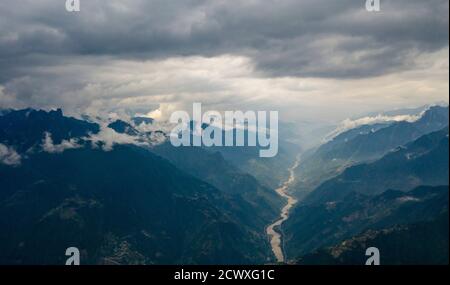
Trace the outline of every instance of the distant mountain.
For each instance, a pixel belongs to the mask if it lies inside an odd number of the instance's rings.
[[[60,109],[48,112],[40,110],[24,109],[25,110],[12,111],[0,116],[0,143],[13,146],[20,152],[25,152],[41,143],[45,132],[51,133],[52,137],[54,143],[58,144],[65,140],[75,137],[81,137],[86,136],[90,133],[99,133],[99,127],[96,123],[91,123],[73,118],[63,116],[62,110]]]
[[[151,151],[167,159],[183,171],[211,184],[226,193],[233,195],[238,195],[251,204],[257,214],[254,219],[262,221],[262,229],[279,214],[279,210],[282,205],[282,199],[274,190],[262,185],[252,176],[244,172],[225,159],[220,152],[216,152],[210,151],[205,148],[191,147],[181,147],[175,148],[168,142],[151,148]]]
[[[231,147],[222,146],[202,147],[185,147],[175,148],[171,147],[169,141],[162,147],[155,148],[155,151],[172,161],[174,161],[182,167],[186,165],[185,170],[191,171],[195,176],[205,180],[220,188],[224,186],[228,188],[232,187],[238,189],[235,183],[229,184],[227,180],[217,177],[214,179],[207,178],[215,169],[210,167],[204,168],[201,161],[204,159],[211,161],[211,158],[218,159],[217,165],[224,165],[223,159],[227,164],[226,168],[234,169],[226,173],[236,172],[240,172],[248,177],[252,176],[266,189],[279,187],[279,182],[287,179],[288,173],[287,168],[294,163],[297,154],[301,151],[301,147],[284,139],[289,137],[279,137],[279,146],[278,153],[275,157],[269,158],[263,158],[259,157],[260,147],[247,146]],[[145,118],[133,118],[130,123],[119,120],[113,122],[108,126],[119,133],[125,133],[129,135],[136,135],[140,132],[132,125],[149,124],[153,124],[153,120]],[[217,127],[213,127],[218,132],[222,133],[222,145],[225,145],[225,136],[233,134],[233,144],[236,145],[236,137],[237,129],[227,130],[222,130]],[[189,123],[191,142],[195,135],[193,131],[196,122],[192,121]],[[245,129],[243,132],[245,139],[251,134],[251,130]],[[210,125],[203,123],[200,128],[205,129]],[[219,182],[216,178],[222,179],[221,185],[215,184],[214,181]],[[196,160],[190,159],[194,155],[199,155]],[[161,132],[167,139],[169,134]],[[193,164],[198,160],[200,162],[197,166]],[[151,132],[143,135],[150,135]],[[233,178],[229,181],[237,180]],[[184,155],[188,156],[185,160]],[[240,179],[240,185],[243,179]]]
[[[449,265],[449,213],[445,212],[433,221],[422,222],[409,225],[399,225],[380,230],[369,230],[353,238],[343,241],[332,247],[320,249],[310,254],[305,255],[297,261],[298,264],[307,265],[364,265],[368,257],[365,254],[367,248],[372,247],[378,248],[380,252],[380,265]]]
[[[260,158],[255,147],[172,147],[164,130],[158,130],[158,122],[145,118],[110,121],[108,125],[65,117],[60,109],[48,112],[28,109],[3,112],[0,117],[0,264],[64,264],[66,247],[73,246],[80,248],[83,264],[259,264],[273,261],[273,255],[264,228],[277,217],[283,201],[273,190],[288,174],[288,170],[301,148],[280,136],[279,154],[274,158]],[[445,237],[442,216],[449,213],[448,108],[432,107],[416,122],[393,122],[360,126],[339,135],[313,152],[302,157],[298,177],[301,185],[307,185],[313,189],[292,211],[289,218],[282,226],[284,247],[288,259],[302,263],[361,264],[360,250],[368,245],[380,247],[383,264],[443,263],[448,255],[448,229]],[[418,244],[424,240],[426,231],[433,234],[430,256]],[[283,135],[298,135],[286,128]],[[399,245],[398,253],[392,250]],[[314,182],[306,181],[310,176]],[[400,238],[405,242],[399,246]]]
[[[165,160],[156,156],[145,150],[131,146],[117,146],[110,152],[88,148],[69,150],[59,154],[38,153],[23,161],[20,167],[0,166],[0,183],[2,187],[0,201],[0,264],[63,264],[65,247],[78,246],[83,255],[81,260],[86,264],[109,263],[132,264],[161,264],[260,263],[270,254],[264,234],[256,220],[250,218],[257,213],[248,212],[251,207],[239,197],[227,195],[215,188],[182,172]]]
[[[0,116],[4,115],[12,111],[11,109],[0,109]]]
[[[323,121],[317,118],[314,119],[298,121],[294,123],[286,123],[280,122],[279,128],[281,137],[286,140],[295,142],[301,146],[305,150],[311,150],[317,147],[322,144],[327,135],[334,131],[337,126],[335,122]]]
[[[306,157],[302,162],[297,170],[298,184],[298,192],[308,192],[319,186],[320,183],[339,174],[348,167],[358,163],[372,161],[378,159],[399,146],[406,144],[418,138],[423,135],[440,130],[448,125],[449,117],[449,111],[448,107],[435,106],[430,108],[423,114],[421,118],[414,122],[408,122],[404,121],[391,123],[370,125],[365,125],[350,130],[339,135],[327,143],[321,146],[313,153]]]
[[[278,153],[275,157],[267,158],[263,158],[259,157],[258,149],[253,147],[212,147],[211,151],[220,152],[224,159],[230,162],[242,171],[255,177],[259,182],[265,186],[273,189],[279,187],[280,182],[286,180],[289,174],[287,168],[294,164],[296,156],[301,152],[301,148],[297,145],[286,142],[280,141]]]
[[[402,108],[386,111],[372,112],[366,115],[370,117],[380,115],[385,116],[403,116],[407,115],[414,116],[418,115],[423,112],[430,108],[432,106],[448,106],[448,104],[442,105],[438,103],[431,105],[425,105],[417,107],[411,108]]]
[[[339,134],[330,141],[323,145],[319,147],[319,151],[324,153],[333,152],[336,147],[340,147],[345,144],[359,136],[363,136],[372,134],[392,124],[388,122],[386,123],[379,123],[366,125],[362,125]]]
[[[207,147],[173,147],[169,141],[167,141],[161,144],[153,146],[148,150],[165,158],[182,170],[214,186],[228,194],[241,196],[255,208],[252,210],[260,214],[254,218],[261,222],[261,230],[263,231],[265,226],[277,216],[282,203],[282,199],[274,190],[262,185],[252,176],[242,171],[233,164],[225,159],[219,151],[214,151]],[[119,133],[125,133],[131,135],[137,135],[138,131],[130,124],[120,120],[112,123],[108,126]],[[206,128],[207,124],[202,127]],[[253,152],[256,156],[257,152]]]
[[[407,192],[389,190],[375,196],[370,196],[354,192],[348,193],[343,199],[333,202],[300,205],[294,210],[284,226],[286,251],[290,258],[302,256],[319,248],[333,245],[343,240],[348,239],[370,229],[377,230],[400,224],[410,224],[422,221],[431,221],[449,209],[449,191],[448,186],[431,187],[427,186],[422,186]]]
[[[109,124],[108,123],[108,127],[114,130],[118,133],[123,133],[131,136],[135,136],[138,135],[138,131],[128,123],[124,121],[120,120],[117,120],[113,122]]]
[[[141,125],[142,123],[147,124],[152,124],[154,121],[154,119],[146,117],[133,117],[132,120],[133,121],[135,125]]]
[[[325,182],[307,196],[304,201],[306,203],[325,202],[339,200],[352,191],[372,195],[380,193],[386,189],[407,190],[420,185],[449,185],[449,131],[447,126],[445,129],[429,134],[425,135],[414,141],[389,153],[382,158],[372,163],[356,165],[348,168],[340,175]]]
[[[394,148],[405,144],[416,139],[421,136],[441,129],[448,126],[449,118],[449,107],[434,106],[429,109],[423,114],[421,118],[414,122],[409,122],[403,121],[394,123],[385,128],[380,128],[374,132],[370,132],[359,135],[343,144],[338,148],[334,148],[332,153],[325,155],[329,158],[336,158],[345,159],[349,158],[355,161],[360,161],[378,158]]]
[[[189,166],[188,161],[175,166],[177,155],[166,155],[173,163],[151,152],[149,148],[132,145],[133,140],[124,140],[107,152],[101,147],[102,141],[93,141],[76,148],[50,153],[42,146],[46,133],[51,133],[54,144],[99,133],[100,125],[63,116],[61,110],[47,112],[28,109],[11,112],[0,117],[0,143],[17,150],[24,158],[19,165],[0,164],[0,264],[64,264],[66,247],[75,246],[81,250],[83,264],[235,264],[264,263],[273,257],[264,232],[265,225],[274,218],[279,200],[272,199],[274,195],[250,176],[238,171],[214,153],[200,156],[183,154],[185,159],[196,157],[197,161]],[[109,128],[132,137],[137,130],[123,120],[110,123]],[[106,139],[113,139],[117,134],[107,133]],[[201,181],[199,176],[212,183]],[[181,169],[190,170],[191,174]]]
[[[242,131],[244,138],[248,138],[250,134],[255,133],[248,129],[234,129],[224,130],[214,127],[217,132],[222,132],[222,146],[202,147],[209,152],[219,152],[224,159],[243,172],[251,175],[257,179],[257,181],[266,187],[273,188],[279,187],[280,182],[288,178],[288,174],[287,168],[294,163],[297,154],[301,152],[301,148],[299,145],[286,141],[283,137],[279,137],[278,144],[278,152],[275,157],[263,158],[259,156],[260,147],[248,146],[229,147],[225,146],[225,137],[229,136],[233,136],[233,145],[236,145],[236,135],[238,131]],[[193,132],[195,122],[190,121],[191,141],[194,135]],[[203,123],[200,128],[204,129],[207,128],[208,124]]]
[[[306,158],[300,173],[315,173],[323,182],[304,197],[283,226],[285,237],[285,248],[289,258],[303,257],[297,262],[303,264],[364,264],[366,245],[384,247],[384,264],[416,264],[425,263],[440,264],[448,259],[448,227],[442,226],[441,217],[444,212],[448,215],[449,155],[448,108],[432,107],[418,121],[411,123],[403,122],[362,126],[341,134]],[[442,252],[434,256],[423,256],[428,251],[420,249],[420,244],[424,239],[427,229],[436,233],[434,247],[430,248],[430,253]],[[394,252],[394,247],[400,243],[399,238],[405,238],[404,243]],[[308,185],[303,180],[298,185]],[[446,227],[447,235],[442,234]],[[447,241],[447,247],[441,245]],[[411,254],[417,254],[415,259]]]
[[[298,145],[287,141],[282,137],[279,136],[278,141],[278,152],[275,157],[265,158],[259,157],[259,147],[251,147],[247,146],[235,147],[209,147],[207,149],[213,152],[220,152],[224,159],[230,162],[242,171],[253,176],[266,187],[275,188],[280,187],[279,182],[286,180],[289,174],[287,168],[293,164],[297,155],[301,152],[301,147]],[[250,131],[246,130],[244,132],[244,136],[248,137]],[[236,130],[230,130],[226,132],[236,132]],[[224,137],[226,135],[224,131]]]

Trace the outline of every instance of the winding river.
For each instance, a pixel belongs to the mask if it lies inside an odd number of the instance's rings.
[[[295,198],[289,195],[287,191],[291,185],[295,180],[295,169],[299,166],[300,160],[300,156],[297,156],[296,160],[293,166],[289,167],[289,178],[283,183],[281,187],[277,188],[276,191],[279,195],[287,199],[286,205],[281,209],[280,216],[275,222],[271,224],[266,228],[266,232],[269,238],[272,250],[278,262],[285,262],[285,257],[282,244],[282,234],[280,230],[281,225],[289,218],[289,214],[290,210],[297,202]]]

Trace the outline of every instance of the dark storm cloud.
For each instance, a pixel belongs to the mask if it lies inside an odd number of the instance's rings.
[[[235,54],[249,56],[266,75],[329,77],[366,77],[394,71],[408,67],[411,59],[418,53],[434,51],[448,45],[448,0],[423,1],[419,0],[382,0],[382,13],[370,13],[364,10],[366,0],[332,0],[276,1],[272,0],[232,1],[203,1],[199,0],[177,1],[119,1],[81,0],[82,12],[70,14],[64,11],[64,0],[24,1],[1,0],[0,21],[0,55],[1,65],[0,80],[4,81],[17,72],[18,65],[27,65],[34,55],[77,55],[112,56],[124,58],[162,58],[184,55],[194,55],[211,56],[223,54]]]

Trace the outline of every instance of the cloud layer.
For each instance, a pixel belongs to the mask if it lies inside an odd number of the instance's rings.
[[[340,123],[337,128],[327,135],[324,140],[327,141],[332,139],[338,135],[348,130],[364,125],[370,125],[379,123],[402,122],[400,121],[412,122],[416,121],[421,118],[424,112],[419,113],[421,114],[413,115],[398,115],[392,116],[379,114],[375,116],[370,117],[368,116],[352,120],[353,119],[346,119]]]
[[[50,133],[46,132],[45,132],[43,141],[42,142],[42,148],[45,152],[52,153],[61,153],[69,149],[74,149],[82,147],[79,143],[78,145],[77,139],[73,138],[72,138],[68,140],[62,140],[60,144],[54,144]]]
[[[12,148],[0,143],[0,163],[8,165],[13,166],[19,165],[21,162],[21,156]]]
[[[382,0],[382,12],[370,13],[365,10],[365,1],[285,0],[208,1],[202,0],[174,1],[115,0],[105,1],[96,0],[82,1],[81,13],[66,13],[63,0],[21,1],[0,0],[0,107],[62,107],[70,112],[84,112],[115,111],[123,109],[146,113],[158,107],[163,114],[178,108],[185,108],[195,101],[199,101],[209,108],[230,109],[241,107],[282,110],[287,118],[328,116],[335,119],[347,114],[391,106],[415,105],[448,99],[448,17],[449,3],[445,0],[424,1],[418,0]]]

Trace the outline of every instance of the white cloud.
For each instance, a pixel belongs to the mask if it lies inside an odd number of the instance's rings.
[[[279,110],[281,120],[295,121],[310,120],[333,122],[357,115],[384,109],[414,107],[441,101],[448,101],[448,47],[437,52],[417,54],[415,69],[368,78],[356,79],[336,79],[305,77],[266,77],[259,72],[251,58],[235,55],[226,55],[211,57],[192,56],[140,61],[130,60],[83,58],[66,58],[63,64],[31,67],[27,70],[30,75],[27,80],[18,80],[8,84],[3,90],[3,105],[26,106],[45,109],[61,105],[70,116],[85,112],[95,116],[113,112],[120,113],[124,110],[137,110],[138,113],[156,116],[158,120],[165,120],[176,110],[192,110],[192,102],[201,102],[204,110]],[[49,77],[54,84],[48,85]]]
[[[152,132],[149,137],[150,145],[153,146],[159,145],[163,143],[167,140],[166,134],[163,132],[164,133],[158,132]]]
[[[0,143],[0,163],[2,163],[8,165],[15,166],[20,165],[21,161],[21,156],[12,148]]]
[[[359,118],[354,120],[350,119],[346,119],[340,123],[340,125],[332,132],[326,136],[325,141],[327,141],[348,130],[364,125],[370,125],[379,123],[396,122],[404,121],[409,122],[413,122],[418,120],[424,113],[424,111],[417,115],[401,115],[391,116],[379,114],[371,117],[367,116],[362,118]]]
[[[142,122],[141,124],[137,125],[138,124],[133,124],[135,129],[141,133],[145,133],[154,132],[160,131],[164,133],[170,133],[170,132],[175,126],[175,124],[173,124],[166,120],[162,120],[160,121],[153,121],[152,123],[148,123]]]
[[[115,145],[120,144],[118,145],[125,144],[131,144],[140,146],[144,146],[148,145],[148,142],[142,141],[139,138],[139,136],[132,136],[125,134],[119,133],[112,129],[107,127],[107,123],[101,123],[99,132],[95,134],[91,134],[90,136],[83,138],[84,140],[91,141],[93,147],[98,147],[99,143],[102,143],[101,148],[105,151],[111,151]]]
[[[72,138],[68,140],[62,140],[60,144],[54,144],[50,133],[49,132],[45,132],[45,136],[42,142],[42,148],[45,152],[52,153],[61,153],[68,149],[74,149],[82,147],[80,146],[82,145],[78,144],[77,139],[73,138]]]

